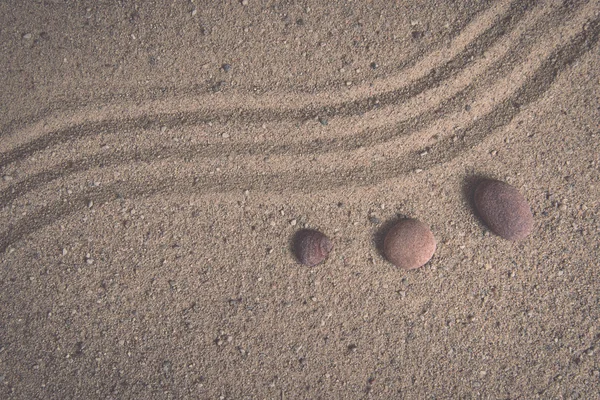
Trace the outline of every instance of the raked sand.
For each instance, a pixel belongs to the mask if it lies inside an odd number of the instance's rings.
[[[600,3],[596,1],[396,1],[249,1],[88,2],[2,1],[0,9],[0,399],[459,399],[593,399],[600,393]],[[512,184],[531,204],[535,229],[524,241],[510,242],[491,233],[473,211],[473,183],[484,177]],[[431,228],[438,246],[426,266],[409,272],[395,267],[382,256],[383,235],[401,217],[418,218]],[[305,227],[325,232],[335,246],[326,261],[312,268],[298,264],[291,250],[294,234]]]

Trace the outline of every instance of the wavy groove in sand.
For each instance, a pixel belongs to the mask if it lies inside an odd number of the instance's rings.
[[[475,90],[478,86],[471,83],[466,89],[464,88],[457,93],[451,91],[452,97],[443,101],[441,105],[433,104],[435,108],[427,112],[422,112],[407,120],[396,122],[397,118],[382,118],[379,112],[371,117],[380,117],[383,121],[383,127],[377,128],[380,122],[367,129],[342,140],[330,137],[320,140],[297,143],[290,141],[275,143],[248,144],[239,142],[232,145],[228,145],[221,143],[208,143],[192,146],[178,153],[176,149],[167,147],[150,149],[142,149],[133,153],[117,154],[106,156],[95,154],[84,154],[83,158],[66,162],[56,167],[38,174],[10,188],[11,194],[7,196],[5,191],[0,199],[4,201],[11,200],[29,190],[64,175],[87,170],[99,165],[114,165],[120,163],[139,161],[149,162],[158,155],[170,157],[177,156],[181,158],[188,159],[203,157],[218,157],[224,154],[234,154],[250,156],[256,154],[283,155],[295,155],[307,153],[318,154],[334,151],[350,151],[374,146],[394,139],[401,136],[406,136],[430,124],[439,117],[440,113],[458,112],[462,105],[462,99]],[[510,65],[505,56],[496,61],[493,65]],[[489,63],[484,63],[480,71],[476,70],[480,75],[485,73]],[[504,44],[498,53],[501,57],[506,51],[508,44]],[[25,158],[26,154],[19,152],[12,157]],[[28,169],[35,173],[35,166],[28,166]],[[5,157],[5,162],[10,162],[11,156]],[[52,137],[56,138],[59,132],[53,132]],[[390,127],[384,124],[395,123]],[[516,48],[521,47],[518,42]],[[520,29],[515,29],[521,34]],[[485,58],[495,59],[489,56]]]
[[[50,169],[35,173],[35,167],[26,167],[35,175],[12,186],[0,195],[1,203],[11,201],[41,185],[64,176],[82,172],[102,166],[106,167],[135,162],[149,163],[166,158],[188,161],[215,158],[233,154],[242,158],[251,175],[268,168],[267,163],[255,161],[265,156],[285,158],[283,172],[290,173],[290,169],[296,169],[293,157],[301,154],[326,155],[328,161],[333,163],[338,171],[343,167],[348,155],[339,153],[360,151],[363,160],[376,159],[379,152],[394,153],[394,158],[403,153],[402,145],[408,145],[409,151],[415,151],[427,146],[427,128],[435,123],[438,136],[445,137],[444,132],[454,132],[453,126],[467,126],[470,118],[478,118],[489,112],[496,102],[501,101],[522,83],[520,76],[526,76],[539,65],[539,61],[547,58],[551,50],[533,50],[533,46],[543,49],[551,49],[557,46],[564,37],[568,38],[568,26],[578,26],[589,11],[584,8],[567,26],[555,32],[542,42],[531,40],[530,31],[519,29],[519,41],[504,44],[498,55],[486,56],[490,60],[472,73],[473,80],[449,97],[420,113],[397,122],[397,118],[380,118],[385,121],[382,127],[377,127],[381,122],[374,123],[375,127],[367,129],[343,138],[330,137],[316,141],[302,142],[288,141],[283,143],[269,142],[254,144],[240,142],[229,145],[222,143],[204,143],[178,147],[167,145],[156,147],[142,147],[134,152],[115,151],[109,154],[97,153],[83,154],[78,159],[66,161]],[[470,114],[462,111],[464,99],[476,96],[473,102],[479,105]],[[498,81],[487,74],[490,69],[505,77]],[[498,99],[490,99],[486,94],[491,92],[506,93]],[[305,168],[305,174],[310,169],[318,171],[322,166],[317,163]],[[149,142],[162,142],[160,135]],[[538,24],[544,24],[544,20],[532,19]],[[537,36],[546,36],[545,30],[541,30]],[[523,58],[529,60],[521,64]],[[373,117],[381,117],[378,112]],[[405,143],[410,138],[411,144]]]
[[[549,89],[559,73],[597,44],[600,28],[600,19],[596,19],[588,23],[585,30],[577,33],[570,41],[554,51],[541,62],[541,66],[521,85],[512,89],[505,99],[463,130],[461,141],[453,143],[450,137],[446,137],[428,149],[434,157],[422,160],[409,153],[400,159],[386,160],[373,165],[312,174],[308,176],[300,174],[268,174],[255,176],[250,182],[247,174],[225,176],[221,179],[204,175],[193,181],[189,179],[162,179],[152,180],[142,185],[127,181],[107,185],[101,188],[87,189],[73,196],[70,202],[57,201],[43,207],[37,212],[20,219],[0,236],[0,242],[2,249],[33,232],[83,208],[85,200],[91,198],[97,203],[109,201],[118,193],[126,197],[151,196],[175,189],[186,192],[226,192],[248,187],[259,191],[316,190],[351,184],[360,185],[371,185],[392,177],[402,175],[416,168],[426,168],[454,159],[482,141],[494,131],[510,122],[519,112],[519,108],[537,100]],[[35,177],[30,181],[11,186],[2,192],[2,202],[11,201],[26,193],[29,189],[62,175],[64,171],[53,169]],[[72,171],[84,170],[95,162],[111,161],[105,157],[100,157],[88,164],[85,160],[69,165],[61,165]],[[414,120],[414,124],[418,128],[423,125],[421,120]],[[281,146],[281,154],[288,152],[289,148]],[[120,162],[118,153],[113,162]],[[301,151],[313,151],[313,148],[306,148]],[[268,152],[274,153],[273,149],[269,147]],[[431,116],[433,122],[436,113]]]
[[[196,112],[200,109],[209,109],[232,112],[243,110],[251,100],[258,103],[257,112],[266,109],[280,110],[284,108],[293,109],[331,105],[333,99],[337,102],[345,102],[362,97],[366,97],[371,93],[387,92],[391,89],[405,86],[418,78],[422,78],[432,69],[452,60],[462,52],[472,43],[472,38],[478,37],[491,29],[497,29],[500,23],[505,24],[513,9],[525,10],[532,5],[532,1],[525,2],[513,0],[513,2],[505,1],[498,2],[467,20],[464,26],[458,26],[452,37],[452,44],[447,48],[436,48],[422,56],[406,60],[402,67],[391,76],[379,80],[370,85],[365,85],[342,90],[305,93],[271,93],[267,96],[255,96],[237,92],[233,99],[229,96],[206,96],[210,91],[194,89],[187,91],[181,87],[176,90],[184,95],[170,95],[171,89],[162,87],[146,90],[141,95],[132,88],[134,95],[129,91],[115,97],[131,99],[136,103],[121,103],[112,98],[107,101],[100,99],[90,107],[83,107],[78,103],[69,102],[52,111],[41,112],[37,122],[25,130],[22,122],[16,121],[0,130],[2,136],[10,135],[14,133],[27,137],[38,131],[44,131],[43,125],[53,121],[52,132],[85,123],[107,121],[122,113],[124,118],[142,118],[146,116],[158,117],[156,109],[165,110],[161,113],[166,115],[184,112]],[[152,93],[161,93],[167,95],[166,101],[154,100]],[[96,117],[91,119],[91,110],[96,112]],[[53,118],[52,113],[59,114]]]
[[[418,69],[416,78],[390,90],[387,84],[382,85],[381,92],[374,95],[339,101],[339,93],[329,93],[324,96],[325,104],[320,104],[314,96],[301,100],[294,98],[289,99],[276,97],[270,105],[265,106],[268,97],[259,98],[259,109],[250,109],[237,106],[227,106],[223,99],[208,98],[191,106],[179,103],[166,106],[170,111],[146,113],[143,106],[141,112],[127,104],[124,109],[110,109],[103,113],[105,119],[90,121],[85,112],[68,126],[47,132],[41,137],[30,141],[6,152],[0,168],[43,149],[106,131],[124,131],[165,127],[172,128],[197,125],[213,121],[239,120],[248,123],[259,123],[273,121],[302,121],[323,117],[360,115],[377,108],[405,101],[433,87],[441,85],[444,81],[456,75],[476,58],[482,57],[485,51],[511,30],[515,28],[534,2],[514,1],[508,11],[497,19],[494,24],[488,27],[473,40],[466,45],[461,42],[454,45],[463,49],[448,60],[442,60],[442,65],[429,66],[427,74],[421,75],[423,68]],[[149,104],[148,109],[164,106],[164,104]],[[125,117],[113,118],[121,112],[125,112]],[[299,106],[287,108],[285,104]],[[242,96],[239,103],[245,103]]]

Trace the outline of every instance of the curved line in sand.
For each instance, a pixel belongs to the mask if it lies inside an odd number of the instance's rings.
[[[55,123],[60,124],[69,112],[74,112],[75,116],[70,116],[70,126],[90,122],[89,115],[92,110],[97,112],[99,107],[105,107],[99,118],[95,118],[95,122],[110,119],[113,114],[124,112],[130,114],[132,108],[137,110],[138,117],[142,117],[157,108],[171,109],[174,114],[181,108],[190,111],[203,107],[215,107],[215,100],[220,109],[243,109],[247,101],[257,101],[264,104],[258,110],[268,107],[278,108],[284,105],[291,108],[304,107],[315,103],[318,99],[326,105],[332,102],[332,98],[339,101],[361,91],[373,92],[364,85],[360,87],[339,89],[332,91],[311,92],[306,94],[269,92],[267,96],[253,96],[246,93],[229,93],[225,96],[213,96],[209,99],[195,103],[197,97],[211,94],[210,90],[199,91],[198,87],[188,90],[184,89],[182,94],[168,96],[165,102],[155,99],[161,95],[148,95],[148,92],[164,94],[172,91],[181,92],[183,88],[168,88],[160,87],[141,91],[142,95],[131,94],[132,88],[126,92],[114,94],[105,99],[99,98],[92,100],[82,107],[82,101],[66,99],[56,108],[38,113],[35,117],[35,122],[31,124],[31,116],[18,121],[14,120],[0,129],[0,137],[11,135],[28,125],[32,125],[29,130],[43,131],[42,126],[51,114],[61,113],[54,117]],[[470,39],[478,36],[501,20],[501,14],[505,23],[513,8],[525,10],[535,2],[514,0],[511,4],[509,1],[496,2],[493,6],[476,13],[461,26],[457,27],[450,46],[445,49],[435,49],[425,54],[406,61],[391,77],[379,79],[377,84],[385,90],[400,84],[409,82],[424,75],[424,71],[428,71],[438,64],[449,60],[470,44]],[[116,98],[120,99],[127,98],[123,103],[115,105]],[[65,128],[64,122],[61,127],[53,128],[57,131]],[[238,102],[231,108],[232,101]],[[146,102],[140,106],[141,101]]]
[[[3,159],[0,163],[0,168],[44,148],[103,131],[108,131],[156,128],[162,126],[173,127],[196,125],[212,121],[240,120],[247,123],[292,120],[307,120],[323,117],[359,115],[377,108],[405,101],[433,87],[442,85],[445,81],[453,77],[476,58],[480,58],[488,49],[508,32],[516,27],[519,21],[525,17],[531,2],[516,1],[511,4],[509,10],[499,18],[492,26],[488,27],[471,42],[459,44],[463,49],[438,68],[426,67],[420,63],[413,68],[420,77],[406,83],[406,86],[389,90],[389,83],[377,84],[384,92],[369,95],[365,98],[339,100],[339,93],[325,93],[302,97],[288,95],[284,97],[270,95],[252,99],[261,106],[253,109],[230,107],[231,98],[219,99],[214,97],[201,99],[199,104],[190,99],[185,99],[179,102],[172,98],[166,105],[154,102],[150,102],[136,109],[130,105],[108,108],[99,114],[106,119],[89,120],[89,112],[78,112],[75,117],[59,116],[59,120],[71,119],[69,126],[48,131],[35,126],[43,135],[3,153]],[[173,111],[145,114],[146,110],[156,110],[156,108],[171,108],[179,111]],[[281,104],[293,104],[297,108],[265,108],[265,102],[271,102],[273,107],[281,107]],[[323,97],[327,102],[323,105],[319,105],[318,97]],[[242,104],[248,101],[242,96],[237,98]],[[113,118],[119,114],[125,114],[125,117]],[[24,132],[19,132],[25,137],[31,136]],[[214,110],[201,110],[217,106]],[[399,78],[390,78],[404,80],[403,76]],[[336,102],[330,102],[333,96]],[[370,93],[373,88],[366,88]],[[423,70],[428,72],[422,75]]]
[[[134,152],[118,152],[111,154],[86,154],[81,158],[64,162],[52,168],[38,173],[0,192],[0,204],[5,204],[57,179],[93,169],[100,165],[104,167],[112,167],[130,163],[150,163],[157,160],[157,154],[162,162],[167,158],[174,158],[186,160],[196,160],[202,158],[215,158],[231,154],[246,157],[270,155],[286,157],[307,153],[314,155],[327,155],[327,161],[336,165],[337,172],[348,158],[345,153],[360,150],[362,159],[376,159],[379,152],[398,154],[402,151],[395,152],[396,142],[414,133],[423,132],[426,127],[437,124],[437,130],[452,132],[452,124],[467,124],[466,118],[479,118],[481,114],[489,113],[492,106],[477,108],[474,113],[461,116],[463,98],[472,96],[485,88],[487,92],[505,92],[507,98],[522,81],[518,76],[525,76],[535,68],[536,61],[547,58],[551,50],[561,43],[558,39],[553,44],[551,40],[546,40],[541,47],[535,39],[525,45],[519,41],[513,44],[503,57],[495,61],[489,69],[498,75],[508,77],[498,82],[482,73],[481,86],[473,82],[450,98],[445,100],[436,108],[400,122],[389,128],[366,130],[342,141],[329,139],[324,141],[299,143],[294,146],[288,144],[264,143],[258,146],[240,142],[228,147],[221,143],[194,145],[181,149],[170,147],[143,148]],[[575,17],[553,33],[553,38],[570,38],[566,28],[577,25],[590,13],[584,8],[579,14],[579,20]],[[513,72],[508,73],[514,64],[528,57],[534,61],[515,68]],[[475,103],[482,104],[494,104],[495,100],[480,98]],[[294,163],[284,159],[282,164],[291,170]],[[411,136],[411,141],[426,147],[424,137],[420,142]],[[311,170],[323,168],[321,163],[311,164]],[[495,87],[487,88],[487,80],[493,80]],[[268,165],[263,164],[255,168],[265,170]],[[537,45],[536,49],[529,53],[530,48]],[[544,35],[545,31],[540,31],[537,36]],[[412,146],[408,151],[417,151]],[[308,169],[304,168],[302,172],[309,173]],[[252,170],[251,165],[244,167]],[[524,37],[531,37],[525,32]]]
[[[550,88],[560,73],[593,48],[598,42],[600,34],[600,17],[589,22],[588,29],[577,34],[572,41],[553,52],[542,64],[535,74],[512,95],[492,111],[476,121],[465,129],[463,140],[457,145],[452,145],[449,139],[442,140],[429,150],[438,157],[419,166],[429,167],[449,162],[486,139],[491,133],[509,124],[519,113],[521,107],[534,103]],[[223,180],[218,180],[213,177],[192,183],[188,181],[174,183],[170,178],[150,183],[119,182],[100,188],[91,188],[73,196],[71,202],[56,201],[41,208],[38,212],[27,215],[11,226],[0,235],[0,251],[4,251],[12,244],[26,236],[86,207],[84,201],[91,199],[98,204],[112,200],[118,194],[131,198],[152,196],[173,191],[196,193],[221,193],[235,191],[248,186],[247,176],[233,176]],[[306,178],[296,176],[266,175],[258,177],[252,183],[250,189],[268,192],[275,191],[304,191],[325,190],[353,183],[358,186],[373,185],[412,171],[416,166],[414,159],[398,159],[382,162],[375,168],[360,167],[343,173],[350,179],[345,179],[336,173],[326,173]]]

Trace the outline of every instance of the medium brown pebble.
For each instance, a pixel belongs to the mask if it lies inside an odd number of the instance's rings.
[[[523,195],[515,188],[507,183],[495,180],[485,180],[477,186],[475,191],[474,200],[475,205],[482,219],[488,226],[492,232],[506,239],[515,241],[523,239],[531,233],[533,229],[533,216],[529,204]]]
[[[304,229],[296,233],[294,241],[294,248],[295,254],[301,264],[311,266],[315,266],[325,260],[330,252],[333,248],[333,244],[328,237],[319,231],[308,229]]]
[[[415,219],[403,219],[393,226],[387,234],[384,241],[384,252],[387,259],[396,266],[406,269],[413,269],[421,267],[429,261],[435,252],[436,246],[436,241],[429,227],[425,224]]]

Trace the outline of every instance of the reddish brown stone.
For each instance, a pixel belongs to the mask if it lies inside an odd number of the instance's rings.
[[[526,199],[517,189],[506,183],[495,180],[485,180],[479,184],[475,192],[474,200],[476,208],[484,222],[486,223],[492,232],[506,239],[515,241],[523,239],[532,232],[534,223],[530,207]]]
[[[310,266],[315,266],[325,260],[330,252],[333,248],[333,244],[327,236],[320,232],[315,230],[306,229],[298,232],[295,237],[294,244],[295,253],[300,263]]]
[[[384,241],[384,252],[386,257],[392,264],[405,269],[413,269],[421,267],[429,261],[435,252],[436,246],[436,241],[429,227],[423,223],[415,219],[405,219],[398,222],[387,234]]]

